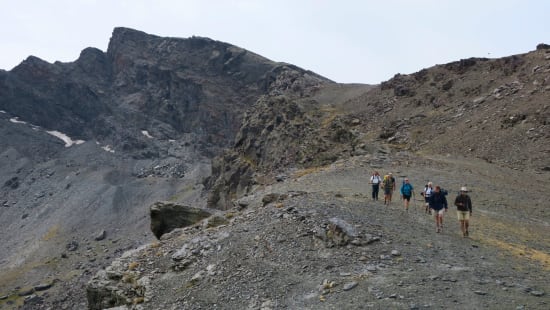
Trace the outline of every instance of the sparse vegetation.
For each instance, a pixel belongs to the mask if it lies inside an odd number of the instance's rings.
[[[50,240],[55,238],[59,233],[60,227],[59,225],[55,225],[51,227],[50,228],[47,232],[42,238],[43,241],[50,241]]]

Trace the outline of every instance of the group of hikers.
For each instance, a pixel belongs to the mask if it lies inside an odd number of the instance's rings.
[[[425,213],[434,215],[436,226],[436,232],[441,234],[443,227],[443,215],[448,209],[448,205],[446,197],[448,193],[439,186],[433,187],[432,182],[428,182],[420,194],[424,199],[424,203]],[[393,194],[396,189],[396,181],[391,172],[386,175],[382,178],[378,172],[375,170],[370,179],[370,184],[372,184],[372,200],[378,200],[378,194],[381,187],[384,193],[384,205],[390,205],[391,203]],[[469,237],[469,218],[472,213],[472,204],[471,199],[468,194],[468,189],[463,186],[455,199],[454,203],[457,208],[457,215],[460,225],[463,237]],[[404,177],[400,190],[400,195],[403,201],[405,210],[408,212],[411,198],[414,199],[414,188],[407,177]]]

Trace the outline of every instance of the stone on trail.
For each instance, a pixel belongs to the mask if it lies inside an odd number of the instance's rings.
[[[344,284],[343,289],[344,291],[348,291],[356,287],[358,284],[358,283],[354,281],[349,283]]]

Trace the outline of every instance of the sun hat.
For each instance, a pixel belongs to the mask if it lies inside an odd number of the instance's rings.
[[[468,191],[467,187],[463,186],[464,187],[461,187],[460,191],[463,192],[468,192]]]

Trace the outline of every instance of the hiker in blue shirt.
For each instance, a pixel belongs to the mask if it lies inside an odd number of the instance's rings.
[[[414,189],[408,178],[405,178],[403,183],[400,189],[401,196],[404,202],[404,206],[406,211],[408,211],[410,202],[411,196],[414,196]]]

